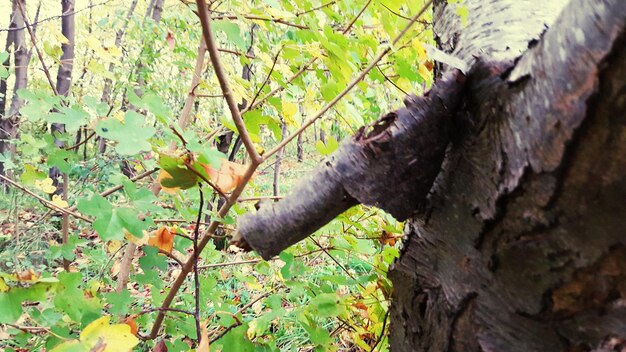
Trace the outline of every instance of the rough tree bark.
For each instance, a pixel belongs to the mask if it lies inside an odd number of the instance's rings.
[[[442,165],[425,202],[417,193],[412,218],[407,224],[404,249],[388,274],[394,283],[391,311],[390,344],[393,351],[620,351],[626,348],[626,244],[623,232],[626,225],[626,39],[626,3],[622,0],[465,0],[469,14],[466,25],[461,23],[454,4],[438,0],[435,7],[434,31],[440,47],[474,67],[467,75],[458,110],[452,111],[454,121]],[[242,239],[255,238],[256,224],[266,226],[265,218],[302,205],[293,201],[303,194],[297,194],[239,221],[250,230]],[[321,218],[336,210],[338,202],[353,197],[363,203],[362,194],[346,187],[341,181],[331,185],[345,197],[320,198],[312,209],[321,209],[307,216]],[[316,173],[337,172],[337,161],[324,164]],[[308,219],[295,228],[303,233],[315,229]],[[441,81],[434,86],[435,96],[446,97]],[[365,188],[381,187],[389,182],[384,176]],[[336,158],[349,159],[363,152],[342,157],[343,146]],[[380,203],[381,207],[393,213],[394,208]],[[418,179],[416,174],[407,171],[406,177]],[[435,105],[422,100],[421,107]],[[398,127],[393,122],[382,130]],[[278,246],[261,250],[280,251]],[[377,173],[378,164],[369,166]]]
[[[10,28],[14,30],[9,31],[7,41],[7,49],[10,44],[9,37],[13,46],[14,68],[15,81],[13,89],[13,95],[9,109],[7,113],[0,117],[0,155],[9,152],[14,155],[14,151],[9,141],[16,138],[18,126],[18,112],[24,102],[17,94],[18,89],[26,88],[28,77],[28,63],[30,56],[26,46],[24,24],[24,19],[18,6],[21,4],[22,8],[26,8],[26,4],[25,0],[14,0],[11,18]],[[0,163],[0,174],[4,174],[5,172],[3,163]],[[6,92],[6,81],[5,83],[5,94]]]

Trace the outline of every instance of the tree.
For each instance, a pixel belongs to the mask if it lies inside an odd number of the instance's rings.
[[[439,47],[472,67],[464,74],[443,75],[428,96],[407,100],[407,108],[385,116],[371,131],[363,130],[351,139],[288,198],[240,219],[237,243],[251,246],[267,258],[311,233],[340,212],[357,203],[376,204],[401,219],[412,215],[406,226],[407,239],[401,256],[389,274],[394,284],[391,313],[390,342],[393,351],[546,351],[619,350],[624,344],[626,257],[623,229],[626,224],[626,150],[623,146],[626,133],[626,3],[620,0],[588,1],[491,1],[469,0],[461,5],[436,0],[434,30]],[[444,64],[438,68],[449,73],[455,69]],[[409,114],[418,121],[408,126]]]
[[[10,140],[15,138],[17,134],[18,121],[17,118],[18,111],[23,104],[23,100],[17,95],[17,91],[26,87],[28,79],[28,63],[30,56],[26,46],[24,26],[24,17],[19,7],[25,8],[25,0],[13,0],[11,20],[10,26],[11,30],[7,36],[7,53],[11,44],[13,45],[15,69],[15,80],[12,99],[8,113],[5,114],[6,98],[6,83],[5,79],[0,86],[0,93],[3,94],[2,101],[2,113],[0,117],[0,154],[7,154],[14,155],[14,150],[10,144]],[[0,163],[0,174],[5,174],[4,163]]]

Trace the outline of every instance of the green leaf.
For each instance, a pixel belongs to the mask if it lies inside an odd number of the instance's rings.
[[[324,293],[316,296],[311,300],[310,304],[313,306],[320,317],[334,317],[338,315],[343,312],[343,308],[340,304],[340,300],[336,293]]]
[[[18,320],[22,313],[22,301],[24,300],[23,293],[23,289],[17,288],[13,288],[6,292],[0,292],[0,323],[13,323]]]
[[[94,216],[96,219],[92,225],[93,227],[104,240],[108,240],[123,239],[123,226],[119,218],[114,214],[112,205],[103,197],[97,194],[90,199],[82,198],[78,203],[78,210],[88,215]]]
[[[171,177],[161,179],[161,185],[168,188],[174,188],[187,189],[196,186],[198,182],[198,176],[184,166],[183,161],[179,158],[170,156],[166,154],[160,154],[159,160],[159,164],[163,170],[165,170]]]
[[[240,26],[236,22],[232,21],[213,21],[213,27],[224,32],[226,35],[228,40],[234,44],[238,49],[243,50],[247,49],[245,40],[241,36]]]
[[[255,345],[250,341],[246,335],[246,332],[249,324],[245,323],[238,327],[232,329],[225,335],[215,344],[217,346],[222,345],[222,350],[227,351],[250,352],[255,351]]]
[[[83,125],[85,125],[88,120],[89,115],[83,110],[77,106],[73,106],[72,108],[67,107],[63,107],[56,112],[51,113],[46,116],[46,121],[53,123],[59,123],[64,124],[67,132],[71,133],[75,132]]]
[[[152,137],[156,131],[154,127],[144,127],[144,116],[141,115],[134,111],[126,111],[124,124],[113,118],[104,120],[98,123],[96,127],[96,133],[100,136],[118,142],[116,146],[117,152],[123,155],[131,155],[136,154],[142,151],[147,151],[151,150],[151,145],[147,140]]]
[[[126,315],[129,311],[130,305],[132,302],[132,298],[130,293],[128,290],[124,290],[120,292],[112,292],[104,293],[103,295],[106,301],[109,305],[108,312],[114,315],[122,316]]]

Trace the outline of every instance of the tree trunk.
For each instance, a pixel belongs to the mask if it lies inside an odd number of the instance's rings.
[[[430,196],[429,206],[405,226],[408,237],[401,255],[389,274],[394,284],[391,311],[390,344],[393,351],[623,351],[626,345],[626,236],[626,78],[626,4],[623,0],[521,1],[467,0],[468,17],[466,25],[461,24],[454,5],[436,1],[434,30],[439,47],[470,63],[474,55],[495,64],[482,78],[468,82],[466,97],[469,123],[456,134]]]
[[[8,113],[0,117],[0,154],[4,154],[8,152],[12,155],[15,151],[13,146],[10,144],[10,140],[15,139],[17,135],[18,121],[18,112],[24,102],[17,94],[17,91],[26,87],[28,79],[28,62],[30,57],[26,45],[24,28],[25,24],[24,18],[20,10],[19,5],[21,4],[22,8],[26,9],[26,4],[25,0],[14,0],[10,28],[15,28],[15,30],[11,30],[7,36],[12,38],[15,74],[15,80],[10,107]],[[5,175],[4,165],[0,162],[0,174]],[[7,37],[7,47],[9,45]]]
[[[116,32],[115,43],[115,47],[120,47],[124,35],[129,22],[133,14],[137,4],[138,0],[133,0],[131,3],[123,24],[121,28]],[[109,78],[105,78],[104,86],[101,98],[101,102],[111,105],[110,97],[112,86],[112,80]],[[106,139],[98,136],[98,152],[101,154],[106,151]],[[114,64],[110,62],[109,66],[108,71],[112,72],[114,68]]]

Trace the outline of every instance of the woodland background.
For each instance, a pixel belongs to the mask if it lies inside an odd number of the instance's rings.
[[[209,4],[215,49],[232,93],[226,98],[204,42],[195,2],[168,0],[84,0],[70,1],[0,0],[0,43],[7,43],[0,55],[0,161],[2,165],[0,203],[0,346],[8,351],[43,350],[65,351],[82,349],[185,351],[190,349],[291,351],[300,350],[385,350],[391,285],[385,273],[398,254],[403,225],[377,209],[361,206],[352,208],[306,240],[268,261],[226,247],[225,240],[235,229],[237,216],[253,210],[256,202],[277,199],[358,128],[397,108],[407,93],[421,94],[431,83],[433,66],[427,59],[425,44],[432,44],[431,15],[423,1],[370,0],[366,1],[222,1]]]

